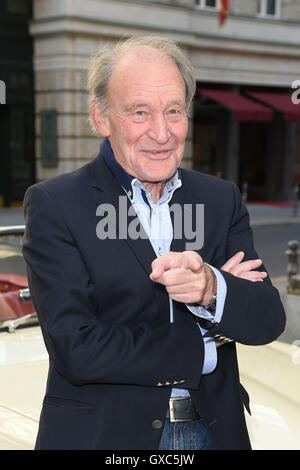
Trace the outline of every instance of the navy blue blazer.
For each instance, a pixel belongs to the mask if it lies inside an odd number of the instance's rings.
[[[26,229],[23,250],[28,269],[29,285],[50,359],[48,379],[35,449],[158,449],[162,431],[152,426],[154,420],[164,421],[172,386],[188,389],[218,449],[250,449],[250,444],[244,417],[244,405],[248,406],[247,393],[240,385],[235,342],[229,342],[218,349],[218,364],[213,373],[201,376],[204,354],[203,339],[193,316],[183,304],[174,301],[174,324],[169,323],[169,300],[164,287],[150,280],[151,264],[156,256],[149,241],[144,239],[98,239],[96,232],[98,220],[96,208],[103,203],[113,204],[118,212],[119,197],[125,193],[100,155],[96,159],[74,172],[62,175],[31,187],[27,190],[24,201]],[[254,249],[248,214],[242,205],[239,190],[234,184],[208,175],[182,169],[182,187],[175,191],[171,203],[186,204],[205,204],[204,245],[198,252],[207,263],[219,268],[236,252],[242,250],[246,253],[245,260],[258,258]],[[275,340],[285,328],[285,315],[278,293],[268,280],[255,283],[222,272],[228,287],[222,321],[207,332],[209,336],[222,335],[244,344],[261,345]],[[171,251],[185,251],[185,240],[173,239]]]

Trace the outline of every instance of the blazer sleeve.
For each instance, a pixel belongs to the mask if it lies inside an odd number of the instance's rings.
[[[177,382],[176,387],[198,389],[204,360],[204,349],[203,340],[197,324],[192,319],[186,318],[173,324],[137,323],[134,327],[102,321],[97,313],[98,307],[95,289],[75,241],[62,213],[42,183],[29,188],[25,194],[24,203],[25,223],[26,227],[23,245],[23,253],[27,266],[28,280],[33,302],[39,318],[47,350],[58,372],[70,382],[79,385],[91,383],[133,384],[137,385],[152,386]]]
[[[278,291],[272,284],[269,276],[262,282],[253,282],[239,278],[221,270],[227,286],[227,291],[222,318],[220,323],[209,330],[206,336],[220,335],[238,342],[249,345],[262,345],[276,340],[285,328],[285,312]],[[227,243],[225,259],[227,260],[239,251],[245,251],[245,257],[243,261],[259,258],[254,248],[252,232],[249,221],[249,215],[247,209],[242,205],[240,192],[237,186],[232,184],[234,207]],[[263,265],[258,270],[267,271]]]

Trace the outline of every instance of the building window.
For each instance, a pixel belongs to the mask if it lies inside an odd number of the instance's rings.
[[[30,2],[27,0],[6,0],[6,8],[7,12],[17,14],[24,15],[28,15],[30,11]]]
[[[218,8],[219,4],[219,0],[196,0],[196,6],[202,9],[215,10]]]
[[[257,3],[257,15],[261,17],[265,17],[278,18],[280,17],[280,0],[258,0]]]

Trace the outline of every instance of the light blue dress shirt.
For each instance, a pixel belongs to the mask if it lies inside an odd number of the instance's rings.
[[[165,184],[163,194],[157,203],[154,203],[151,195],[135,177],[131,182],[131,190],[127,191],[124,188],[147,235],[158,258],[169,251],[173,236],[173,228],[169,208],[169,202],[171,201],[174,191],[182,185],[181,181],[178,177],[178,172]],[[220,322],[222,316],[226,294],[226,284],[222,275],[218,270],[211,266],[217,278],[217,303],[215,315],[213,315],[202,307],[193,305],[186,304],[187,308],[195,315],[202,317],[215,323]],[[216,346],[214,338],[204,338],[205,353],[204,362],[202,373],[207,374],[211,372],[215,369],[217,362],[217,355]],[[177,396],[190,396],[187,390],[172,388],[172,397]],[[170,314],[170,322],[173,323],[173,301],[169,296]],[[203,335],[207,330],[199,326],[200,330]]]

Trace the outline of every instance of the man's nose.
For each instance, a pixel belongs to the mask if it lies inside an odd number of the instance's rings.
[[[169,125],[166,117],[162,114],[158,115],[152,116],[150,127],[148,133],[149,137],[157,142],[161,144],[165,143],[169,140],[170,134]]]

